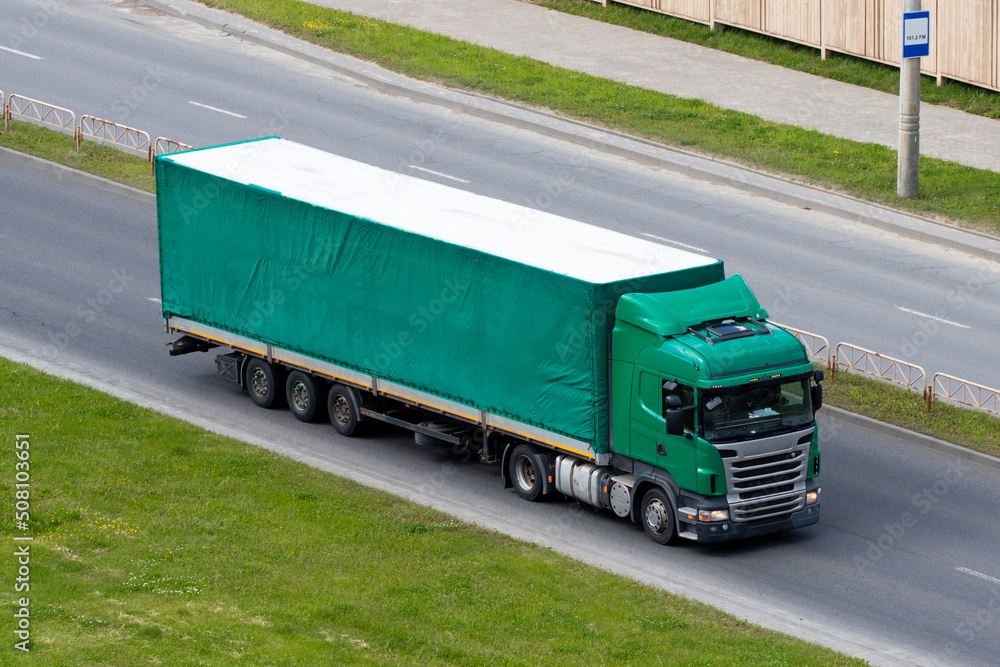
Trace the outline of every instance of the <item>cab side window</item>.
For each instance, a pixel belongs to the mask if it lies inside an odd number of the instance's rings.
[[[683,410],[684,424],[685,430],[691,433],[695,433],[695,426],[694,393],[693,388],[673,381],[665,381],[663,384],[662,395],[660,405],[665,406],[666,397],[670,395],[676,395],[680,397]]]

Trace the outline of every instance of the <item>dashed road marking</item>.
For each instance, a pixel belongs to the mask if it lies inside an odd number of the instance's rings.
[[[683,243],[649,233],[642,233],[641,235],[645,237],[670,244],[689,250],[701,253],[709,254],[708,250],[695,246]]]
[[[11,48],[7,47],[0,46],[0,50],[1,50],[32,59],[39,60],[45,59],[39,56],[28,53]]]
[[[418,170],[422,171],[444,178],[467,184],[471,182],[471,181],[446,174],[426,168],[418,166],[413,165],[409,165],[409,168]]]
[[[964,567],[955,567],[956,570],[987,581],[995,584],[1000,585],[1000,578],[993,577]]]
[[[965,329],[969,329],[972,327],[949,320],[928,314],[906,308],[901,306],[896,308],[903,312],[930,319],[937,322]]]
[[[242,119],[247,119],[247,116],[215,107],[201,103],[193,101],[189,101],[189,104],[206,109],[231,116]]]

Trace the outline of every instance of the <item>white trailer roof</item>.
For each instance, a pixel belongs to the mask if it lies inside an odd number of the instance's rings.
[[[716,260],[523,206],[485,197],[433,182],[381,169],[277,137],[260,140],[168,155],[159,158],[235,182],[274,190],[286,197],[494,255],[592,283],[605,283],[713,264]]]

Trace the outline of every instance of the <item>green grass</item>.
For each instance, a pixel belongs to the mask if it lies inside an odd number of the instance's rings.
[[[77,153],[75,139],[68,134],[26,122],[11,120],[9,131],[0,132],[0,146],[38,157],[150,192],[155,190],[154,180],[151,174],[149,161],[142,157],[108,146],[89,141],[81,142],[81,152]]]
[[[928,409],[927,404],[919,394],[879,381],[848,372],[839,372],[834,375],[828,374],[824,384],[824,403],[943,440],[1000,458],[1000,418],[982,411],[936,402]]]
[[[862,663],[808,643],[745,623],[710,608],[595,569],[545,549],[462,523],[431,510],[5,360],[0,360],[0,437],[7,474],[0,477],[0,494],[14,505],[15,434],[30,435],[31,517],[30,601],[32,638],[31,665],[139,665],[544,664],[825,665]],[[14,556],[2,567],[9,583],[5,627],[12,638]],[[11,553],[13,529],[13,506],[0,526]],[[13,642],[0,647],[0,664],[14,663]]]
[[[896,152],[883,146],[850,141],[724,109],[697,100],[683,99],[596,77],[419,30],[316,6],[296,0],[204,0],[205,5],[232,11],[318,45],[364,59],[409,76],[553,110],[564,115],[711,156],[716,156],[897,208],[942,219],[990,233],[1000,234],[1000,174],[931,158],[922,158],[920,199],[902,200],[896,197]]]
[[[893,94],[899,94],[899,68],[848,55],[831,52],[827,61],[822,60],[819,49],[793,43],[733,27],[719,25],[714,32],[708,26],[624,5],[610,4],[605,7],[589,0],[523,0],[548,8],[716,49],[744,57]],[[952,107],[969,113],[1000,119],[1000,93],[955,81],[946,81],[945,85],[938,86],[935,78],[924,75],[921,79],[921,98],[923,102]]]

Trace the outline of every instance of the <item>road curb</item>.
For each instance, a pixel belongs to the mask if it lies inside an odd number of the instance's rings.
[[[915,239],[954,249],[991,261],[1000,261],[1000,239],[858,199],[755,170],[737,164],[684,151],[558,116],[553,113],[473,93],[462,92],[411,79],[366,62],[307,43],[239,16],[181,0],[145,0],[147,4],[175,17],[182,18],[331,70],[384,91],[552,137],[776,200],[791,205],[818,211]]]
[[[897,438],[918,446],[938,451],[1000,471],[1000,458],[995,457],[920,433],[873,419],[869,417],[832,406],[827,405],[822,408],[822,413],[830,418],[840,420],[852,425],[872,430],[884,435]]]
[[[155,202],[155,195],[151,193],[73,168],[7,148],[0,147],[0,158],[41,170],[54,175],[61,181],[68,181],[86,184],[132,199],[150,203]]]

